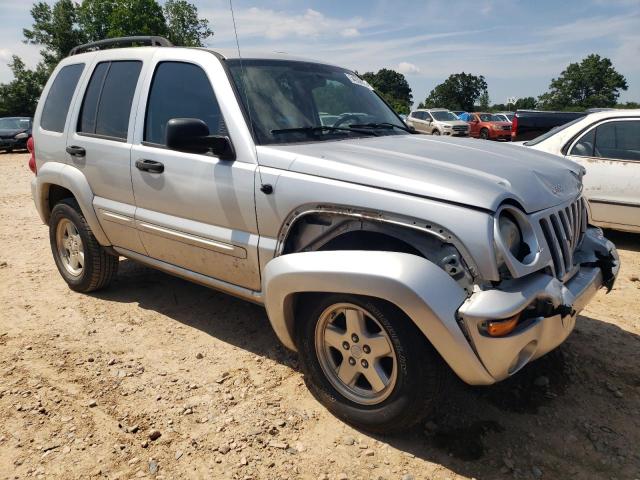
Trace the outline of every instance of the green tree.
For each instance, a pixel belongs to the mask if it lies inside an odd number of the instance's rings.
[[[615,106],[621,90],[627,90],[628,86],[624,76],[615,70],[610,59],[602,57],[596,54],[591,54],[578,63],[571,63],[561,74],[558,78],[552,79],[548,92],[539,97],[539,101],[543,108],[562,110],[610,107]]]
[[[44,46],[41,52],[44,62],[52,69],[61,59],[65,57],[72,48],[86,41],[86,37],[79,27],[77,18],[78,6],[70,0],[59,0],[51,7],[43,1],[35,3],[30,12],[33,18],[33,25],[31,29],[23,29],[23,34],[25,38],[25,43]]]
[[[490,102],[490,98],[487,90],[485,89],[481,94],[478,100],[478,104],[480,108],[480,110],[485,111],[489,110]]]
[[[167,0],[163,8],[156,0],[84,0],[79,4],[71,0],[56,0],[52,5],[41,0],[33,5],[30,11],[33,19],[32,27],[23,29],[25,43],[41,45],[42,60],[34,70],[29,70],[17,56],[9,64],[14,76],[12,81],[0,86],[0,110],[3,115],[32,115],[43,87],[50,73],[57,63],[68,54],[72,48],[86,42],[120,36],[143,35],[165,35],[177,46],[202,46],[204,40],[213,34],[206,19],[199,19],[197,8],[185,0]]]
[[[620,103],[616,105],[616,108],[625,109],[640,109],[640,103],[631,101],[629,101],[624,103]]]
[[[210,29],[208,20],[199,18],[197,8],[185,0],[167,0],[164,6],[164,14],[166,20],[169,40],[176,45],[194,47],[199,47],[204,46],[204,41],[209,37],[213,35],[213,31]]]
[[[391,69],[384,68],[375,73],[371,72],[366,72],[360,76],[369,83],[391,106],[396,112],[405,114],[409,113],[413,102],[412,91],[404,75]]]
[[[451,110],[458,110],[473,111],[474,104],[487,89],[487,83],[482,75],[477,76],[463,72],[450,75],[445,81],[434,88],[427,97],[424,102],[420,103],[420,108],[447,108]]]
[[[87,42],[108,38],[111,36],[110,33],[112,22],[112,16],[118,2],[117,0],[83,0],[78,9],[78,20]]]
[[[109,17],[109,26],[107,34],[108,37],[117,37],[137,35],[154,35],[167,36],[168,30],[162,8],[156,0],[117,0]]]
[[[45,84],[49,74],[48,68],[41,62],[35,70],[27,69],[23,61],[18,57],[14,55],[9,65],[15,79],[8,83],[0,85],[0,116],[30,116],[34,113],[40,93]]]
[[[515,105],[515,109],[535,109],[537,106],[537,102],[535,98],[533,97],[523,97],[525,98],[520,98],[516,101]]]

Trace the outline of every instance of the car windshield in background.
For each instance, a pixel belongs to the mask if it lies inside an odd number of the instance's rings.
[[[247,111],[258,143],[265,144],[315,141],[367,136],[407,134],[406,127],[398,116],[378,96],[369,85],[352,72],[341,68],[308,62],[282,60],[234,59],[227,62],[237,89]]]
[[[579,117],[571,121],[562,125],[554,127],[547,132],[531,140],[523,143],[526,146],[532,146],[537,144],[578,122],[584,119],[584,117]]]
[[[479,116],[481,120],[481,121],[485,122],[504,121],[504,120],[497,116],[492,114],[480,114]]]
[[[451,112],[447,111],[432,111],[431,114],[436,120],[441,121],[456,121],[460,119],[456,116],[456,115]]]
[[[7,130],[27,129],[30,128],[30,118],[0,118],[0,129]]]

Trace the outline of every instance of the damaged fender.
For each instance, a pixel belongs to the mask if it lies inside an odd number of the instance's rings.
[[[417,326],[458,376],[466,383],[480,385],[495,383],[474,353],[456,321],[456,311],[466,299],[465,291],[444,271],[424,258],[405,253],[374,251],[317,251],[289,254],[275,258],[267,264],[263,278],[264,303],[271,323],[277,335],[284,345],[292,350],[296,349],[293,338],[295,320],[294,315],[294,299],[296,293],[311,292],[344,293],[375,297],[391,302],[403,311]]]

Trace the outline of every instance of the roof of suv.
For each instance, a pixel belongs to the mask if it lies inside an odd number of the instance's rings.
[[[138,46],[136,47],[112,48],[108,49],[96,50],[79,53],[65,58],[63,61],[67,61],[73,58],[85,56],[112,56],[114,52],[123,51],[145,49],[145,51],[164,50],[168,49],[175,50],[199,50],[208,52],[224,59],[237,59],[241,58],[245,60],[255,59],[300,61],[335,66],[334,64],[315,59],[290,55],[284,52],[245,51],[240,57],[237,50],[233,49],[217,49],[193,47],[168,47],[146,46]]]

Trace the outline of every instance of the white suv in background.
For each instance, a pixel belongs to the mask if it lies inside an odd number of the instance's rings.
[[[436,135],[469,136],[470,130],[469,124],[461,120],[453,113],[446,109],[419,109],[411,112],[407,120],[407,125],[414,127],[418,132]]]

